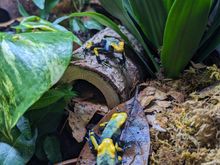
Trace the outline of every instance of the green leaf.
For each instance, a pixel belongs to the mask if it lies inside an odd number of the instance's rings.
[[[201,62],[207,58],[210,54],[211,53],[220,45],[220,26],[212,35],[208,41],[207,39],[207,43],[206,41],[203,46],[199,49],[196,55],[197,58],[194,60],[197,62]]]
[[[40,14],[41,18],[46,18],[52,9],[58,4],[60,0],[46,0],[45,2],[45,6],[43,10],[40,10]]]
[[[216,48],[220,43],[220,1],[213,1],[216,3],[213,3],[212,12],[210,13],[209,20],[209,27],[207,31],[204,35],[201,42],[200,43],[200,47],[195,56],[194,59],[197,62],[201,62],[207,58],[211,52],[215,50]]]
[[[17,124],[17,128],[19,129],[20,133],[20,135],[15,139],[11,145],[19,151],[19,152],[25,163],[26,163],[30,160],[34,153],[35,149],[35,145],[38,133],[36,128],[32,137],[32,133],[30,125],[29,120],[23,117],[21,117]]]
[[[85,33],[87,29],[85,27],[82,21],[79,19],[73,18],[75,19],[71,19],[70,22],[70,26],[73,32],[77,33],[81,32]]]
[[[25,113],[25,117],[26,117],[30,120],[31,124],[31,127],[39,129],[38,130],[38,135],[39,137],[49,133],[53,133],[56,131],[59,124],[65,111],[64,110],[64,109],[67,104],[67,102],[63,99],[61,99],[56,102],[52,104],[47,107],[39,109],[29,110],[29,111]]]
[[[166,8],[167,13],[169,13],[169,11],[173,4],[175,0],[163,0],[165,8]]]
[[[16,165],[24,165],[25,163],[23,159],[17,150],[15,149],[9,145],[5,143],[0,142],[0,164],[3,165],[10,165],[15,164],[16,161]]]
[[[203,47],[205,45],[205,41],[206,43],[209,39],[215,32],[220,26],[220,1],[216,2],[216,5],[214,9],[213,10],[215,11],[212,11],[210,16],[209,17],[210,23],[211,23],[210,27],[203,37],[201,43],[200,42],[200,47]]]
[[[62,160],[62,156],[60,150],[60,144],[58,140],[55,136],[47,136],[44,142],[44,150],[50,162],[54,163],[59,162]]]
[[[30,125],[29,120],[22,116],[19,120],[16,125],[20,132],[22,133],[25,138],[30,139],[32,136],[31,128]]]
[[[44,9],[45,5],[45,0],[32,0],[36,6],[40,8],[40,9]]]
[[[44,94],[39,100],[30,107],[30,109],[39,109],[44,108],[56,102],[62,98],[67,97],[73,97],[77,95],[72,91],[65,88],[57,88],[55,89],[51,89]]]
[[[103,28],[103,26],[96,21],[94,20],[88,20],[84,22],[85,29],[86,28],[90,30],[102,30]]]
[[[7,34],[0,35],[0,59],[1,57],[0,66],[0,125],[2,133],[10,135],[10,131],[16,124],[19,119],[33,103],[35,103],[43,94],[46,91],[59,80],[62,75],[69,64],[72,53],[72,33],[68,32],[60,32],[45,32],[25,33],[13,35]]]
[[[150,41],[151,41],[156,48],[160,48],[161,44],[162,46],[163,35],[167,14],[166,10],[164,6],[163,0],[153,0],[155,1],[149,0],[141,0],[143,1],[137,0],[128,0],[129,5],[131,8],[130,12],[137,22],[141,29],[144,33],[148,39]]]
[[[96,20],[105,26],[107,26],[111,28],[115,31],[128,43],[129,43],[129,41],[127,37],[123,34],[117,25],[117,24],[112,21],[105,16],[101,14],[93,12],[83,12],[81,13],[73,13],[68,16],[65,16],[58,19],[54,22],[54,24],[58,24],[63,21],[67,19],[69,19],[75,17],[80,17],[87,16],[92,18]]]
[[[209,12],[212,2],[211,0],[176,0],[173,5],[170,11],[166,25],[164,36],[162,54],[161,58],[162,62],[165,72],[168,77],[177,77],[187,64],[197,49],[198,49],[199,43],[205,30],[208,19]]]
[[[29,15],[23,6],[20,2],[21,1],[17,0],[18,8],[19,13],[24,17],[28,17]]]
[[[23,19],[18,26],[12,27],[15,28],[17,32],[24,32],[41,31],[50,31],[54,32],[59,31],[68,32],[68,30],[62,26],[61,26],[57,24],[52,24],[52,23],[42,19],[39,17],[35,16],[31,16]],[[72,35],[73,42],[74,42],[80,45],[82,44],[79,38],[73,34],[70,34],[71,37]]]
[[[22,157],[23,160],[22,161],[26,163],[30,160],[33,155],[35,150],[35,145],[37,136],[37,132],[36,128],[32,137],[32,133],[29,122],[26,118],[22,117],[21,117],[16,126],[16,127],[13,128],[11,132],[12,132],[13,139],[5,139],[4,137],[0,137],[0,141],[3,142],[4,142],[11,146],[15,150],[19,153],[20,157]]]

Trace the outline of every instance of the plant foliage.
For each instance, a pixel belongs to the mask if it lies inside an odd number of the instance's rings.
[[[127,27],[130,32],[137,38],[142,45],[157,71],[159,71],[159,64],[155,58],[161,58],[162,66],[165,70],[165,74],[169,77],[177,77],[179,74],[189,62],[194,55],[194,61],[201,62],[220,44],[220,37],[219,33],[220,25],[220,5],[219,1],[205,0],[204,1],[198,0],[160,0],[154,1],[148,0],[144,1],[132,0],[115,0],[111,1],[105,0],[100,0],[101,3],[106,10],[121,21],[122,24]]]
[[[78,42],[71,32],[63,31],[53,27],[51,23],[48,27],[48,22],[42,26],[38,26],[30,21],[28,25],[27,22],[28,18],[21,23],[22,30],[23,33],[15,34],[0,33],[0,54],[1,58],[0,65],[0,77],[1,75],[0,84],[0,122],[1,132],[6,138],[12,139],[11,134],[11,129],[15,126],[19,119],[27,110],[35,102],[51,87],[59,80],[69,63],[72,53],[72,42],[74,41]],[[35,31],[29,32],[30,28]],[[41,19],[36,17],[35,19],[39,20]],[[42,19],[40,22],[44,22]],[[32,20],[33,17],[29,18]]]

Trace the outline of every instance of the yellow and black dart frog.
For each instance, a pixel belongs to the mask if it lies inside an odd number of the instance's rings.
[[[100,125],[105,127],[101,135],[102,136],[99,136],[92,131],[89,132],[89,137],[88,141],[90,146],[90,148],[96,156],[96,161],[97,165],[114,165],[121,164],[122,158],[123,150],[119,145],[120,132],[127,119],[127,113],[123,112],[119,112],[121,113],[114,113],[108,123],[104,123]]]
[[[84,50],[84,53],[87,54],[87,52],[90,52],[95,55],[98,63],[101,64],[108,64],[108,60],[106,59],[101,59],[99,55],[99,54],[103,54],[107,56],[109,58],[114,58],[118,60],[120,65],[124,65],[126,60],[124,53],[124,49],[125,45],[124,41],[123,41],[119,38],[108,36],[104,36],[102,40],[100,42],[96,43],[92,42],[88,42]],[[116,53],[121,53],[122,56],[120,57],[116,57],[115,54]]]

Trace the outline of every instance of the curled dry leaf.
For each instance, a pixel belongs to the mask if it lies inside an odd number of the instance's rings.
[[[184,102],[184,98],[185,99],[183,94],[179,92],[175,91],[170,91],[169,90],[168,95],[175,99],[178,103],[180,103]]]
[[[79,142],[82,142],[85,136],[87,131],[86,128],[87,125],[97,111],[101,111],[106,113],[108,110],[108,108],[106,106],[98,104],[90,103],[91,102],[81,101],[83,102],[78,102],[74,104],[74,112],[70,111],[69,112],[68,122],[70,127],[71,128],[73,137]]]
[[[126,148],[124,153],[123,156],[123,160],[122,160],[124,164],[147,164],[148,160],[150,145],[150,139],[148,123],[146,119],[142,108],[139,103],[135,105],[131,104],[134,102],[133,101],[132,99],[122,104],[121,104],[110,111],[97,125],[94,129],[94,130],[97,134],[99,129],[99,124],[105,122],[109,121],[113,113],[118,112],[125,112],[129,113],[131,109],[134,109],[135,113],[130,115],[128,119],[121,135],[121,140],[128,143],[131,147]],[[78,159],[78,163],[76,164],[83,165],[81,164],[88,165],[95,165],[96,163],[96,159],[95,157],[91,152],[87,143],[86,144],[82,150]]]
[[[163,108],[167,108],[171,106],[171,102],[169,101],[163,101],[157,100],[156,103],[157,105]]]
[[[158,90],[156,90],[155,95],[154,95],[156,100],[166,100],[167,98],[167,94],[165,92]]]
[[[140,103],[142,107],[146,107],[155,99],[154,96],[145,96],[141,98],[141,102]]]

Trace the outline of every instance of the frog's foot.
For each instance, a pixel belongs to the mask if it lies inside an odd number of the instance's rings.
[[[100,137],[92,130],[90,130],[89,133],[89,137],[87,139],[90,149],[92,152],[97,152],[98,147],[100,142]]]
[[[101,127],[105,127],[108,123],[109,122],[104,122],[99,125]]]
[[[119,152],[123,152],[125,150],[119,146],[118,142],[116,142],[115,147],[116,151]]]

